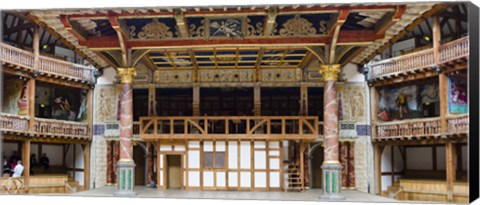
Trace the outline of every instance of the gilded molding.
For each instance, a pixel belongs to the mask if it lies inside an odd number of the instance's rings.
[[[333,64],[331,65],[322,65],[321,64],[319,73],[323,76],[323,80],[326,81],[337,81],[339,73],[340,73],[340,64]]]
[[[137,73],[135,69],[136,68],[117,68],[117,74],[122,84],[126,83],[130,83],[130,85],[133,81],[135,75],[136,77]]]

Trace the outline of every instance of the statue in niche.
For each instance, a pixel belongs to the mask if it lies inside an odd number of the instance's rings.
[[[408,109],[407,96],[403,91],[400,91],[396,100],[396,103],[398,107],[398,110],[400,119],[403,119],[404,115],[408,113]]]
[[[27,87],[27,82],[25,81],[23,85],[22,90],[17,103],[18,107],[18,114],[21,115],[27,115],[28,109],[28,103],[26,91]]]

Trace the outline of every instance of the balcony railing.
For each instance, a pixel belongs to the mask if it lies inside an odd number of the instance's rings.
[[[294,139],[312,140],[319,137],[319,123],[317,117],[291,116],[203,116],[199,117],[140,117],[140,138],[147,139],[221,139],[270,139],[272,140],[289,139],[296,140]]]
[[[449,133],[462,134],[468,133],[469,129],[469,116],[467,115],[455,115],[453,116],[448,116],[447,119],[448,127],[448,131]]]
[[[58,76],[62,78],[69,78],[73,80],[78,81],[92,83],[94,82],[93,72],[94,70],[90,67],[72,63],[48,57],[43,56],[39,56],[38,68],[35,68],[35,57],[34,53],[19,49],[9,45],[0,42],[0,54],[1,60],[5,62],[10,64],[19,66],[24,68],[33,72],[36,71],[46,75],[54,75]]]
[[[441,64],[456,60],[461,58],[466,57],[469,55],[469,37],[467,36],[462,38],[461,38],[447,43],[442,45],[440,48],[440,53],[439,60]]]
[[[419,137],[434,137],[444,135],[457,135],[468,134],[469,124],[469,117],[466,113],[465,115],[453,115],[447,117],[447,121],[448,127],[446,133],[441,131],[441,120],[439,117],[433,118],[415,119],[391,122],[386,122],[378,123],[375,127],[375,138],[380,139],[410,139],[413,137],[421,138]]]
[[[31,135],[49,136],[66,138],[81,139],[89,139],[89,127],[88,123],[66,121],[50,119],[36,118],[34,122],[33,130],[29,130],[29,123],[30,117],[4,113],[0,113],[0,131],[7,133],[13,133]]]
[[[415,73],[425,69],[430,68],[434,65],[434,48],[428,49],[400,56],[372,63],[370,66],[369,79],[374,79],[383,78],[389,76],[395,76],[401,74],[411,73]],[[446,63],[452,61],[462,58],[467,57],[469,53],[469,35],[451,42],[441,45],[439,49],[439,58],[440,64]]]
[[[29,117],[27,116],[11,115],[13,114],[0,113],[0,130],[10,132],[24,132],[28,131],[28,129]]]
[[[54,135],[65,136],[75,138],[89,138],[88,132],[89,128],[88,123],[75,122],[58,120],[48,119],[36,118],[34,126],[34,133],[41,135]]]
[[[400,121],[379,123],[375,126],[376,130],[376,137],[380,139],[381,138],[398,138],[402,137],[407,138],[415,137],[434,136],[441,134],[441,123],[440,118],[426,118],[424,119],[416,119]]]

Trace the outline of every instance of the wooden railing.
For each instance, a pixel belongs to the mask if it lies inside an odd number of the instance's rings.
[[[469,129],[469,116],[467,115],[455,115],[451,116],[448,116],[447,118],[448,128],[448,132],[450,133],[454,133],[459,134],[468,133]]]
[[[370,66],[369,79],[374,79],[381,78],[389,76],[395,76],[399,74],[414,73],[427,68],[431,68],[435,64],[434,59],[434,48],[430,48],[422,51],[411,53],[404,55],[376,62],[371,63]],[[444,44],[440,46],[439,55],[439,63],[441,64],[468,56],[469,52],[469,36],[467,36]]]
[[[140,138],[147,139],[220,139],[295,139],[312,140],[319,137],[319,125],[317,117],[294,116],[202,116],[198,117],[140,117]]]
[[[34,133],[42,135],[55,135],[66,136],[76,138],[89,138],[89,134],[88,132],[89,128],[88,123],[75,122],[58,120],[38,118],[36,117],[34,127]]]
[[[70,78],[78,81],[82,81],[91,83],[94,82],[93,69],[89,67],[60,60],[48,57],[43,56],[39,56],[38,68],[35,68],[35,55],[31,52],[25,51],[3,43],[0,43],[1,56],[0,56],[2,61],[28,69],[32,71],[37,71],[43,74],[50,75],[57,75],[61,77]]]
[[[23,132],[28,131],[28,127],[29,117],[27,116],[22,116],[4,113],[0,113],[0,130],[4,131],[17,132]]]
[[[376,136],[378,138],[390,138],[403,137],[407,138],[414,137],[433,136],[441,133],[441,123],[440,118],[425,118],[423,119],[416,119],[400,121],[379,123],[375,126]]]
[[[445,62],[456,60],[460,58],[467,57],[469,54],[469,36],[468,36],[443,44],[440,48],[440,54],[439,59],[440,63],[447,63]]]
[[[409,72],[415,72],[419,70],[427,68],[432,66],[434,62],[433,53],[433,48],[425,50],[400,56],[372,63],[370,66],[370,79],[385,77],[386,76]]]
[[[134,121],[133,124],[133,128],[132,126],[133,132],[133,136],[134,136],[136,137],[140,135],[140,122],[138,121]]]

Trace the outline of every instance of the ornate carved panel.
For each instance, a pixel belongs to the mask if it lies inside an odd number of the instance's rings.
[[[343,121],[354,121],[352,122],[364,121],[366,116],[366,112],[365,108],[366,102],[365,93],[365,89],[363,85],[339,85],[339,89],[338,96],[339,100],[341,100],[342,117]]]
[[[216,70],[213,69],[209,70],[199,70],[200,79],[200,82],[253,82],[254,80],[255,69],[249,69],[227,70]]]
[[[136,68],[137,75],[134,78],[134,82],[137,83],[147,83],[151,82],[151,70],[150,70],[145,66],[143,64],[139,64]]]
[[[96,101],[95,110],[96,122],[102,122],[113,121],[117,120],[117,115],[118,97],[116,87],[112,86],[99,86],[97,87],[96,88],[95,97]]]
[[[325,13],[323,14],[308,14],[286,15],[281,15],[277,16],[271,35],[288,36],[304,36],[325,35],[329,31],[329,27],[328,22],[334,15],[329,13]]]
[[[179,35],[178,29],[176,26],[175,19],[171,18],[162,18],[158,19],[154,18],[152,19],[140,19],[136,21],[131,19],[126,20],[126,23],[129,29],[129,39],[168,39],[180,36]]]
[[[261,81],[264,82],[300,82],[301,80],[302,73],[301,69],[262,69],[261,72]]]
[[[154,75],[154,79],[155,83],[163,84],[168,83],[189,83],[193,82],[193,71],[191,70],[156,70]]]

